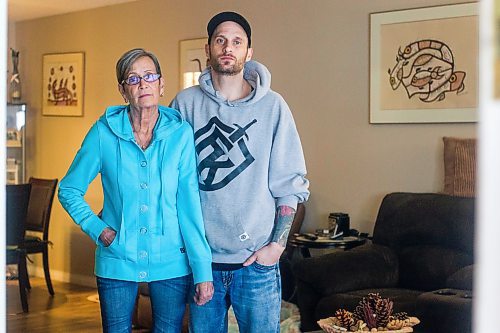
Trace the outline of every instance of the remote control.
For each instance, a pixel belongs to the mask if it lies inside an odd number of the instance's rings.
[[[343,237],[343,232],[341,232],[336,234],[335,234],[331,236],[330,235],[330,239],[332,239],[332,240],[340,238],[342,235]]]

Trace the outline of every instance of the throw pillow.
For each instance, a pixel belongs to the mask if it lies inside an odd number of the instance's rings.
[[[444,193],[455,196],[470,197],[475,197],[476,175],[476,139],[468,139],[448,137],[444,137],[444,171],[445,175],[444,186]]]

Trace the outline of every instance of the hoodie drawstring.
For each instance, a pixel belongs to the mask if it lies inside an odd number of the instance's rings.
[[[122,167],[121,162],[122,164],[122,155],[121,142],[120,138],[117,138],[118,143],[117,146],[117,173],[116,171],[119,196],[121,201],[121,208],[120,213],[121,219],[120,228],[118,231],[118,244],[120,245],[125,243],[125,232],[124,209],[124,202],[123,191],[121,183],[121,179],[124,179],[121,176]]]
[[[160,208],[160,215],[162,219],[161,224],[161,235],[164,236],[165,234],[165,225],[167,221],[164,206],[161,202],[163,199],[164,187],[163,172],[162,168],[164,160],[165,152],[165,144],[162,144],[162,151],[160,155],[159,171],[160,177]]]

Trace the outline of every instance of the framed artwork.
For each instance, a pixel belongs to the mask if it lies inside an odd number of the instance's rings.
[[[198,79],[203,69],[206,68],[207,59],[205,50],[205,46],[207,43],[207,38],[198,38],[200,39],[184,40],[180,40],[180,66],[179,64],[180,72],[179,74],[180,78],[179,86],[181,90],[198,84]]]
[[[71,53],[49,54],[43,55],[43,83],[42,114],[49,116],[83,116],[84,68],[84,52],[78,52],[76,53]]]
[[[476,122],[478,117],[477,113],[478,99],[478,58],[479,38],[478,3],[468,3],[466,4],[452,5],[370,14],[370,123],[436,123],[459,122]]]

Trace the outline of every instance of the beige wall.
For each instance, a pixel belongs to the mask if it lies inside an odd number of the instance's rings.
[[[144,0],[127,4],[18,23],[15,29],[15,42],[22,55],[20,69],[23,80],[24,98],[30,107],[28,120],[30,175],[62,178],[88,129],[108,105],[121,103],[114,77],[114,63],[124,51],[134,47],[143,47],[153,51],[160,59],[166,79],[167,93],[162,102],[167,105],[178,89],[178,40],[204,37],[206,22],[215,13],[222,10],[235,10],[247,17],[253,28],[254,58],[266,64],[273,75],[273,89],[282,94],[292,109],[303,143],[311,186],[311,197],[308,203],[304,230],[326,226],[328,212],[342,211],[350,214],[352,227],[371,233],[379,204],[384,194],[394,191],[439,192],[443,187],[442,136],[476,137],[475,124],[415,124],[369,125],[369,13],[463,2],[446,0],[313,0],[252,1]],[[47,53],[85,51],[85,117],[72,118],[41,116],[41,77],[42,54]],[[50,236],[54,243],[50,261],[54,278],[68,280],[70,270],[74,282],[90,281],[93,269],[93,244],[70,220],[59,204],[55,201]],[[95,182],[86,197],[97,211],[101,206],[100,184]]]

